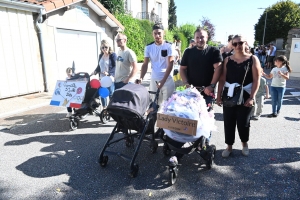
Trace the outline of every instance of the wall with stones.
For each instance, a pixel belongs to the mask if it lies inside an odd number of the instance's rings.
[[[298,28],[294,28],[289,31],[288,34],[286,45],[285,49],[286,49],[285,55],[289,61],[289,59],[291,50],[292,40],[292,38],[300,38],[300,27]]]

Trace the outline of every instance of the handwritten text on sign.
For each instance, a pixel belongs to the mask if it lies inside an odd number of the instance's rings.
[[[83,100],[84,100],[86,86],[87,82],[85,81],[57,81],[55,89],[51,100],[50,105],[57,106],[80,108]]]

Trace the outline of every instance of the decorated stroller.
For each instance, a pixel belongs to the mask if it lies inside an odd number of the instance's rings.
[[[71,78],[68,80],[73,81],[87,81],[86,88],[86,92],[84,98],[80,107],[74,108],[74,114],[72,114],[69,118],[70,124],[70,128],[73,130],[77,129],[79,125],[80,119],[86,118],[85,117],[89,114],[99,116],[102,123],[107,123],[110,118],[109,114],[108,113],[105,109],[101,111],[100,108],[99,110],[101,104],[100,103],[99,98],[98,89],[94,88],[91,87],[90,77],[89,73],[81,72],[76,74]]]
[[[144,140],[150,141],[150,149],[152,153],[155,153],[158,147],[158,143],[155,141],[155,137],[154,128],[156,120],[156,116],[158,108],[157,103],[159,93],[159,89],[155,92],[148,91],[144,86],[136,84],[128,84],[123,87],[115,91],[109,104],[107,110],[109,114],[117,123],[114,128],[100,153],[99,160],[98,160],[101,167],[106,167],[108,160],[108,155],[115,155],[119,156],[125,160],[130,161],[130,173],[131,177],[136,177],[139,169],[139,167],[135,162],[138,152],[143,141]],[[114,152],[106,149],[110,147],[114,144],[120,141],[125,141],[126,146],[130,147],[134,145],[134,138],[137,138],[137,143],[133,153],[132,158],[120,152]],[[115,134],[121,131],[125,135],[119,139],[114,139]],[[150,101],[150,94],[155,94],[155,98],[153,102]],[[136,131],[136,133],[130,132],[132,131]]]
[[[159,129],[157,132],[164,142],[163,153],[168,156],[171,152],[171,150],[176,151],[175,156],[171,157],[169,161],[169,172],[170,182],[172,186],[176,182],[178,174],[178,162],[177,158],[180,159],[185,154],[190,154],[195,151],[197,153],[206,161],[206,166],[209,170],[212,167],[216,149],[215,145],[209,145],[206,139],[210,137],[210,132],[216,129],[214,125],[214,116],[211,105],[207,107],[204,97],[200,93],[205,87],[198,88],[200,89],[192,88],[174,92],[170,99],[163,103],[160,113],[173,117],[174,121],[178,117],[183,120],[179,124],[186,124],[179,129],[177,126],[174,130],[169,130],[167,129],[174,126],[160,124],[160,117],[158,123]],[[188,130],[194,129],[195,134],[187,134]],[[197,126],[189,126],[188,124],[196,122]],[[189,120],[192,119],[195,121],[187,121],[188,123],[184,120]]]

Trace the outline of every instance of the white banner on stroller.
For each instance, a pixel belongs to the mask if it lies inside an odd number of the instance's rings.
[[[80,108],[85,96],[86,90],[86,86],[87,82],[85,81],[62,81],[58,80],[51,100],[50,105],[55,106],[62,106],[67,107]]]

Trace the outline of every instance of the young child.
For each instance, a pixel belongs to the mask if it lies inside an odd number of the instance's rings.
[[[253,120],[259,120],[260,116],[262,112],[262,109],[264,104],[264,100],[265,98],[269,98],[269,89],[265,78],[261,77],[260,81],[260,85],[256,95],[255,98],[256,103],[254,109],[252,109],[251,118]],[[266,96],[263,94],[266,93]]]
[[[66,70],[66,74],[67,74],[66,80],[69,80],[72,76],[73,75],[72,68],[68,67]],[[72,116],[72,108],[71,107],[67,107],[67,110],[68,112],[66,116],[68,119],[68,117]]]

